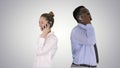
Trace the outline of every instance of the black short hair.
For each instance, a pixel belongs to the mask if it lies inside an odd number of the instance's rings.
[[[90,20],[92,20],[91,15],[89,11],[86,7],[82,6],[78,6],[73,12],[73,16],[75,20],[79,23],[82,21],[78,19],[80,18],[79,17],[82,13],[86,12],[86,9],[88,11],[90,16]],[[84,9],[85,9],[85,11],[81,10]]]
[[[86,8],[83,6],[78,6],[73,12],[73,16],[76,21],[79,22],[78,16],[79,17],[81,7],[82,8]]]

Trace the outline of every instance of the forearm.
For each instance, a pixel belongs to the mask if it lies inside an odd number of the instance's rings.
[[[42,55],[48,53],[53,47],[57,46],[57,39],[56,39],[52,37],[52,38],[47,39],[42,48],[38,48],[37,51],[37,55]]]

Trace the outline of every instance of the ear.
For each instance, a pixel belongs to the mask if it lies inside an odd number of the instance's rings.
[[[90,17],[90,20],[92,20],[91,14],[89,17]]]
[[[79,15],[79,20],[82,21],[82,17],[80,16]]]
[[[52,21],[48,22],[51,24],[52,24]]]

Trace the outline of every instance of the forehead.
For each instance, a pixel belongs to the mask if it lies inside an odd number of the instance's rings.
[[[80,14],[84,14],[89,13],[89,10],[86,8],[81,8],[80,10]]]
[[[40,20],[46,20],[46,18],[42,16],[41,15]]]

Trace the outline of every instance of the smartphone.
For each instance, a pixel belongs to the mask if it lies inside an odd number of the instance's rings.
[[[41,29],[43,30],[48,27],[48,24],[47,24]]]

